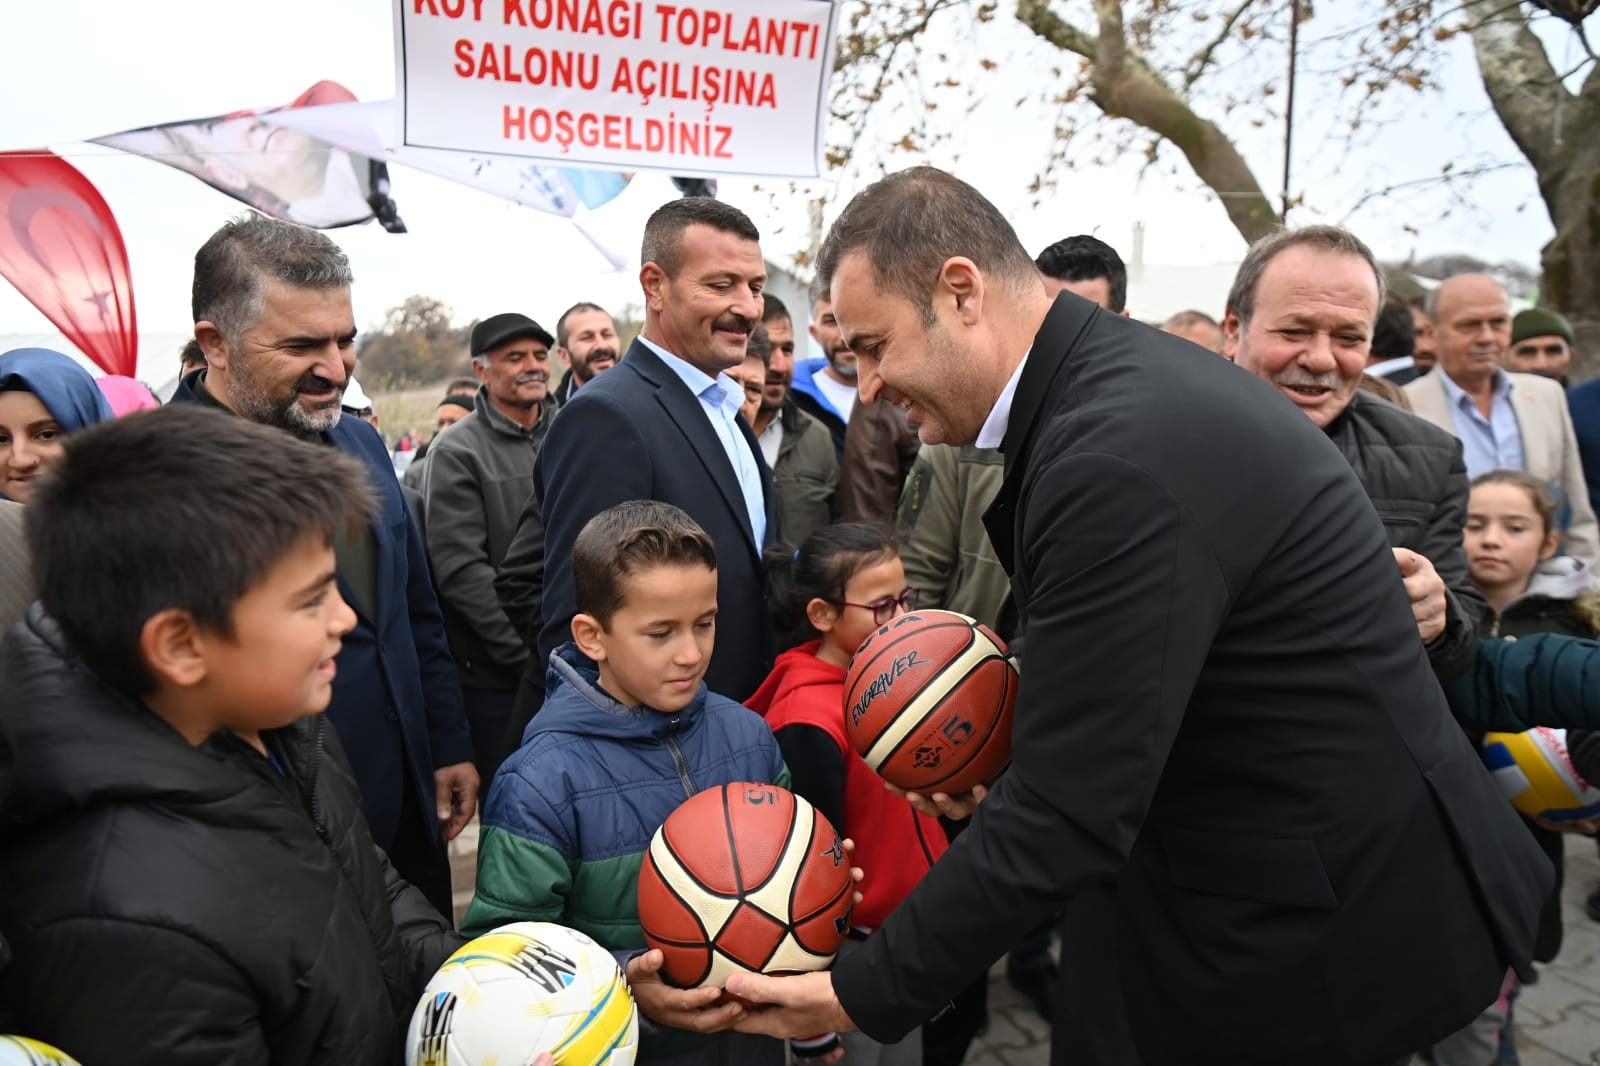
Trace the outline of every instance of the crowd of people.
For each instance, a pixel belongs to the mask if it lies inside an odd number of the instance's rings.
[[[1474,751],[1485,731],[1567,726],[1574,764],[1600,781],[1599,628],[1600,382],[1567,388],[1575,335],[1551,309],[1513,310],[1504,286],[1483,274],[1447,278],[1416,305],[1395,297],[1368,246],[1336,226],[1280,230],[1250,247],[1219,315],[1187,310],[1156,326],[1135,319],[1120,256],[1092,235],[1066,237],[1031,257],[999,211],[957,178],[925,166],[886,177],[851,201],[824,242],[807,311],[820,356],[804,357],[793,312],[769,294],[758,229],[737,207],[703,196],[664,203],[642,233],[643,328],[627,345],[602,306],[490,313],[470,330],[470,375],[451,382],[401,477],[357,387],[351,263],[326,234],[254,213],[226,223],[197,251],[185,375],[168,405],[40,348],[0,356],[0,1027],[96,1063],[394,1063],[421,987],[462,939],[516,920],[555,921],[586,933],[617,955],[641,1012],[643,1063],[955,1065],[984,1025],[985,974],[996,959],[1051,1026],[1054,1064],[1283,1063],[1388,1066],[1422,1053],[1438,1066],[1512,1063],[1515,993],[1559,950],[1562,841],[1596,822],[1532,822],[1515,814]],[[694,792],[737,780],[789,786],[850,837],[861,880],[849,938],[831,972],[679,990],[645,946],[634,896],[643,852],[667,814]],[[841,705],[850,656],[878,626],[919,607],[965,612],[1010,641],[1024,665],[1009,771],[963,797],[887,790],[848,744]],[[476,891],[457,930],[446,844],[481,815]]]

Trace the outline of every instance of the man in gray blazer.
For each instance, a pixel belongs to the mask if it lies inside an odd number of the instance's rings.
[[[1501,366],[1510,342],[1511,320],[1509,297],[1500,282],[1479,273],[1450,277],[1430,294],[1428,309],[1434,326],[1439,370],[1404,386],[1416,413],[1460,438],[1469,479],[1497,468],[1524,470],[1560,489],[1570,510],[1565,550],[1593,568],[1600,564],[1600,533],[1590,501],[1565,395],[1559,383],[1537,375],[1509,372]]]

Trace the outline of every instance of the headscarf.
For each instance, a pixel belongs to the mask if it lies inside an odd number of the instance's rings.
[[[19,348],[0,354],[0,391],[20,390],[30,392],[41,402],[65,433],[72,433],[87,426],[115,417],[112,408],[90,374],[72,359],[56,351],[40,348]]]
[[[156,409],[161,404],[146,385],[134,378],[118,375],[106,375],[94,380],[109,403],[115,416],[120,417],[140,411]]]

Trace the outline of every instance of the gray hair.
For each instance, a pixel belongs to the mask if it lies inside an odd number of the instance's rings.
[[[840,263],[856,250],[865,252],[877,289],[908,300],[917,308],[925,325],[933,323],[932,296],[942,267],[950,257],[965,256],[985,275],[1020,290],[1041,285],[1039,270],[1002,214],[972,186],[935,167],[919,166],[884,177],[855,196],[832,226],[818,257],[813,294],[827,294]]]
[[[260,319],[264,303],[263,278],[269,278],[297,288],[330,289],[351,287],[353,280],[347,257],[329,237],[308,227],[252,212],[226,222],[196,253],[192,297],[194,322],[211,321],[231,346]]]
[[[1271,261],[1281,253],[1295,247],[1308,247],[1320,252],[1358,257],[1364,260],[1373,271],[1377,287],[1377,299],[1374,311],[1381,309],[1387,294],[1386,279],[1371,250],[1350,231],[1330,225],[1313,225],[1297,229],[1279,229],[1252,244],[1239,268],[1227,298],[1226,307],[1237,315],[1242,325],[1247,325],[1252,315],[1259,282]]]

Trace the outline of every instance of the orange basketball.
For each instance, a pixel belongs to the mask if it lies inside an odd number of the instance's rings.
[[[872,634],[855,653],[846,678],[845,725],[855,749],[875,772],[897,787],[924,795],[940,792],[956,795],[993,780],[1010,762],[1012,716],[1019,679],[1017,662],[1004,642],[982,623],[954,611],[917,611],[892,620]]]
[[[720,986],[735,972],[789,974],[823,969],[830,965],[848,929],[854,888],[843,844],[833,826],[809,802],[776,785],[737,783],[703,790],[678,807],[656,833],[642,864],[638,885],[638,911],[646,942],[664,953],[663,977],[678,987]]]

